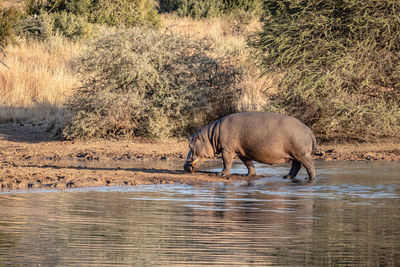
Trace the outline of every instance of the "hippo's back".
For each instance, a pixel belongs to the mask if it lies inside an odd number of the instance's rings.
[[[221,124],[222,128],[224,128],[235,131],[238,134],[245,135],[245,136],[254,134],[258,135],[260,131],[261,132],[267,135],[271,133],[278,133],[282,134],[288,131],[294,130],[301,131],[310,131],[309,128],[297,119],[293,117],[281,114],[269,112],[244,112],[242,113],[237,113],[229,115],[221,119]]]
[[[227,116],[221,119],[220,132],[220,141],[223,148],[232,150],[246,157],[260,162],[269,163],[280,163],[291,159],[293,155],[300,154],[311,153],[313,148],[313,140],[314,136],[309,128],[297,119],[293,117],[270,112],[245,112],[243,113],[238,113]]]

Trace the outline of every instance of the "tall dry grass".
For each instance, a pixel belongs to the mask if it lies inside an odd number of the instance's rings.
[[[0,3],[0,9],[1,7],[6,8],[8,8],[12,6],[22,8],[24,4],[24,0],[1,0]]]
[[[259,111],[264,110],[268,100],[268,95],[277,91],[277,76],[262,76],[262,71],[259,67],[257,61],[253,56],[254,52],[247,44],[248,37],[261,29],[261,23],[256,17],[244,17],[240,14],[218,17],[206,18],[179,17],[172,14],[161,14],[162,30],[168,33],[179,34],[196,39],[206,39],[212,42],[215,46],[215,53],[222,55],[228,52],[235,55],[235,60],[244,70],[244,75],[241,83],[237,85],[241,93],[241,96],[237,104],[237,109],[243,111]]]
[[[74,88],[78,88],[78,80],[74,71],[69,64],[71,58],[79,54],[83,47],[83,43],[69,40],[61,36],[51,36],[45,41],[21,41],[17,44],[7,46],[5,50],[7,56],[4,61],[10,69],[0,65],[0,123],[12,122],[17,123],[32,123],[49,122],[57,118],[66,99],[73,94]],[[265,89],[272,87],[273,83],[267,84],[268,80],[260,77],[260,71],[255,65],[251,58],[251,52],[246,42],[248,35],[259,29],[261,24],[255,19],[242,23],[241,18],[227,17],[204,19],[183,18],[170,15],[162,15],[162,26],[160,31],[181,35],[195,39],[200,39],[204,38],[214,43],[216,56],[222,56],[228,53],[234,56],[234,61],[241,65],[244,70],[244,75],[241,83],[237,85],[242,93],[237,105],[237,110],[262,110],[265,104]]]
[[[61,36],[51,36],[45,41],[21,41],[17,44],[9,45],[5,50],[7,56],[4,60],[8,67],[0,66],[0,123],[10,122],[19,123],[34,123],[52,120],[61,108],[66,98],[71,95],[78,82],[77,78],[69,64],[70,59],[79,53],[83,47],[82,43],[70,41]],[[168,15],[162,15],[162,31],[169,32],[200,39],[204,38],[214,43],[216,48],[215,53],[222,55],[228,51],[235,55],[235,61],[242,65],[246,71],[242,81],[238,86],[243,92],[238,104],[238,110],[261,110],[265,102],[265,79],[259,79],[260,72],[249,58],[250,51],[246,43],[247,35],[259,29],[260,23],[255,19],[242,24],[231,17],[204,19],[185,18]]]
[[[0,123],[8,122],[21,123],[37,123],[52,120],[61,108],[66,98],[72,94],[72,90],[77,83],[77,79],[68,63],[72,57],[80,51],[81,47],[80,43],[75,43],[59,36],[53,36],[45,42],[33,41],[26,42],[22,41],[17,44],[6,47],[5,52],[7,56],[4,60],[8,67],[0,66]]]
[[[261,29],[261,23],[256,19],[242,19],[238,17],[227,16],[208,18],[179,17],[172,14],[163,14],[161,17],[163,30],[167,32],[177,33],[193,38],[198,39],[205,38],[213,41],[218,46],[224,47],[228,46],[231,48],[243,49],[247,46],[246,42],[248,34]]]

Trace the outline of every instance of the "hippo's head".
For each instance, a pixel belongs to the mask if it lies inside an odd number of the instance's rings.
[[[184,166],[185,171],[190,172],[192,172],[197,171],[207,158],[212,158],[214,155],[214,151],[211,145],[211,144],[207,138],[203,138],[200,131],[200,133],[197,133],[193,136],[191,141],[189,145],[189,150],[187,158],[185,163]]]

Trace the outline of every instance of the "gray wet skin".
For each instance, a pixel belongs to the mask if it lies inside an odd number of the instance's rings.
[[[316,140],[311,130],[297,119],[293,117],[275,113],[263,112],[245,112],[230,115],[222,118],[199,129],[193,136],[189,146],[189,152],[183,168],[188,172],[192,172],[197,171],[207,158],[213,158],[217,153],[222,155],[224,168],[219,175],[226,176],[230,174],[232,164],[235,154],[239,157],[246,166],[248,170],[248,176],[252,176],[256,174],[253,161],[268,164],[291,163],[291,168],[288,175],[282,177],[294,179],[298,173],[302,165],[305,167],[308,173],[307,181],[312,181],[316,176],[314,160],[312,156],[316,146]]]

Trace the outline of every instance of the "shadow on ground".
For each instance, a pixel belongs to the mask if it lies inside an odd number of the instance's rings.
[[[0,124],[0,140],[4,140],[16,142],[35,143],[45,142],[53,140],[53,136],[51,132],[48,131],[48,124]]]

